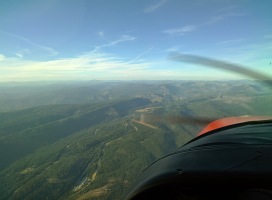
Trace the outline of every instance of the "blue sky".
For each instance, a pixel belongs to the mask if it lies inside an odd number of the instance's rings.
[[[171,79],[175,80],[202,79],[212,80],[217,79],[241,79],[246,77],[224,71],[186,63],[171,61],[167,56],[172,52],[176,52],[203,56],[231,62],[246,66],[250,69],[272,76],[272,34],[272,0],[266,0],[257,1],[253,0],[45,0],[10,0],[0,2],[0,81],[25,81],[58,80],[148,80]]]

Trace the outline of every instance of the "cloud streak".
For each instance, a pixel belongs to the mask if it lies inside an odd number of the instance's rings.
[[[212,25],[220,22],[221,21],[222,21],[228,18],[235,17],[245,16],[246,15],[242,13],[230,12],[228,13],[222,14],[215,16],[212,17],[207,21],[201,25],[200,26]]]
[[[6,35],[6,36],[14,38],[24,42],[29,45],[31,46],[29,47],[33,47],[47,53],[49,56],[53,56],[58,55],[58,52],[54,49],[50,47],[39,44],[32,41],[24,37],[11,33],[5,32],[0,30],[0,33]],[[26,49],[27,48],[22,48],[22,50]],[[23,54],[19,54],[22,56],[23,56]],[[30,51],[29,49],[28,51]]]
[[[179,28],[168,29],[161,31],[164,33],[170,35],[177,35],[181,36],[185,34],[186,33],[191,32],[195,30],[196,30],[196,26],[192,25],[186,25],[188,26],[184,26]]]
[[[123,59],[119,57],[115,57],[108,54],[93,52],[88,52],[77,57],[71,58],[66,58],[48,61],[34,61],[9,58],[0,55],[0,59],[1,63],[0,72],[1,74],[5,74],[5,79],[11,78],[13,79],[22,79],[35,80],[37,79],[46,80],[51,78],[57,80],[69,79],[69,80],[73,79],[80,80],[81,78],[100,77],[110,77],[112,78],[117,77],[121,77],[125,74],[132,75],[136,72],[138,72],[149,68],[150,63],[146,62],[128,63],[127,60]]]
[[[100,31],[97,33],[100,37],[104,37],[104,33],[105,35],[104,31]]]
[[[245,15],[241,13],[237,13],[231,12],[230,13],[222,14],[212,17],[206,21],[200,24],[196,25],[188,25],[180,27],[163,30],[162,33],[166,34],[170,36],[182,36],[190,32],[196,31],[197,30],[203,27],[213,25],[219,22],[231,17],[236,17],[243,16]]]
[[[123,42],[132,41],[136,40],[136,37],[134,37],[130,35],[122,35],[120,38],[114,41],[110,42],[109,43],[98,46],[97,45],[93,51],[94,52],[96,52],[104,48],[111,47]]]
[[[138,55],[134,58],[132,59],[128,62],[127,63],[127,64],[132,63],[138,61],[139,61],[140,58],[149,52],[154,48],[152,47],[149,48],[145,50],[145,51]]]
[[[26,49],[16,53],[18,57],[10,57],[0,56],[0,61],[2,60],[0,67],[0,73],[5,74],[6,79],[11,78],[16,79],[16,77],[20,78],[31,79],[53,79],[57,80],[68,79],[79,79],[94,76],[119,76],[125,72],[128,74],[133,74],[132,71],[137,71],[142,70],[148,68],[149,63],[141,61],[134,63],[130,63],[125,59],[108,54],[103,52],[104,48],[112,47],[124,42],[134,41],[136,38],[130,35],[122,35],[117,39],[108,43],[95,47],[95,49],[91,51],[83,53],[79,56],[68,58],[61,58],[52,60],[44,61],[38,61],[28,60],[24,58],[23,54],[28,53],[28,50]]]
[[[240,39],[226,40],[219,42],[218,45],[233,45],[238,44],[245,41],[245,38],[240,38]]]
[[[144,9],[145,14],[146,13],[150,13],[155,11],[166,3],[168,0],[161,0],[157,3],[152,5],[150,5]]]
[[[7,58],[2,54],[0,54],[0,62],[5,60]]]

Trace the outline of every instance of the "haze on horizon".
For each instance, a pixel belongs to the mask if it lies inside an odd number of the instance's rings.
[[[272,76],[272,26],[272,14],[271,10],[272,4],[270,0],[257,1],[251,0],[202,0],[183,1],[175,0],[150,0],[128,1],[116,0],[112,1],[100,0],[89,1],[85,0],[72,1],[56,0],[41,1],[29,0],[23,1],[0,1],[0,66],[1,82],[18,81],[92,80],[224,80],[243,79],[247,77],[233,73],[182,62],[176,62],[168,58],[171,52],[176,52],[201,56],[226,61],[248,67],[248,69]]]

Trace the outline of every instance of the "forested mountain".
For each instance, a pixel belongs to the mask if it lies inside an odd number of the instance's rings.
[[[133,182],[143,169],[157,159],[166,154],[174,151],[180,146],[195,136],[206,124],[200,123],[196,119],[206,119],[206,121],[229,116],[254,115],[272,115],[272,94],[271,89],[259,82],[249,81],[212,81],[162,81],[106,82],[92,81],[88,82],[49,83],[45,84],[34,83],[30,84],[10,83],[0,85],[0,103],[1,107],[0,124],[0,199],[122,199]]]

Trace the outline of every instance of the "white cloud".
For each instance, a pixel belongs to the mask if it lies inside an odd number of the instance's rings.
[[[87,78],[91,76],[101,77],[106,77],[108,78],[125,74],[134,74],[135,72],[144,70],[149,68],[150,63],[146,62],[128,63],[127,60],[107,54],[95,52],[88,52],[77,57],[60,59],[47,61],[34,61],[12,58],[6,58],[1,62],[0,67],[0,74],[4,74],[4,79],[1,81],[6,80],[13,81],[18,79],[33,80],[65,80],[63,79],[72,80],[79,80],[82,78]]]
[[[97,33],[100,37],[104,37],[104,33],[105,35],[104,31],[100,31]]]
[[[140,58],[149,52],[154,48],[152,47],[151,47],[147,49],[143,52],[138,55],[134,58],[130,60],[127,64],[134,62],[140,61],[139,60]]]
[[[245,38],[240,38],[240,39],[226,40],[218,42],[218,45],[233,45],[238,44],[245,41]]]
[[[31,53],[32,52],[28,49],[23,49],[15,53],[15,54],[17,57],[22,58],[26,55]]]
[[[2,54],[0,54],[0,62],[5,60],[7,58]]]
[[[196,30],[201,28],[202,27],[213,25],[220,22],[221,21],[231,17],[235,17],[244,16],[244,14],[242,13],[229,12],[229,13],[222,14],[212,17],[206,21],[197,25],[188,25],[181,27],[169,29],[163,30],[162,33],[174,36],[182,36],[186,34],[187,33],[192,32]]]
[[[223,14],[222,14],[215,16],[212,17],[208,20],[199,26],[201,26],[212,25],[224,20],[231,17],[236,17],[245,16],[245,14],[236,12],[231,12]]]
[[[135,37],[128,35],[122,35],[119,39],[114,41],[109,44],[110,46],[123,42],[128,41],[132,41],[136,39]]]
[[[46,53],[49,56],[54,56],[58,54],[58,52],[54,49],[50,47],[36,43],[26,38],[19,35],[18,35],[11,33],[5,32],[0,30],[0,33],[12,38],[19,40],[23,42],[28,45],[28,48],[32,48],[35,50],[32,52],[41,51],[42,53]],[[19,56],[24,56],[20,53],[18,53]],[[24,47],[22,47],[22,50],[27,49]]]
[[[181,50],[182,47],[184,49],[185,46],[183,45],[175,45],[177,46],[172,46],[166,49],[165,51],[168,52],[176,52]]]
[[[23,54],[19,53],[15,53],[16,56],[20,58],[23,58]]]
[[[164,33],[170,35],[177,35],[181,36],[185,34],[186,33],[191,32],[195,30],[196,30],[196,26],[192,25],[187,25],[189,26],[185,26],[178,28],[168,29],[161,31]]]
[[[104,48],[114,46],[120,43],[128,41],[132,41],[136,40],[136,38],[132,36],[128,35],[122,35],[120,38],[114,41],[110,42],[109,43],[98,46],[96,46],[93,52],[95,52]]]
[[[167,2],[169,0],[161,0],[159,1],[155,4],[149,6],[144,9],[144,12],[147,13],[154,12],[155,11]]]
[[[207,70],[201,70],[195,71],[189,66],[185,64],[175,63],[167,61],[163,61],[149,62],[138,59],[147,52],[153,50],[150,48],[137,56],[129,62],[125,59],[108,54],[97,52],[87,52],[77,57],[60,59],[48,61],[33,61],[15,58],[11,58],[5,57],[3,61],[0,64],[0,73],[2,76],[0,81],[15,81],[54,80],[88,80],[92,79],[107,80],[139,80],[188,79],[211,79],[209,78],[219,79],[219,77],[214,74],[210,77],[212,73]],[[221,77],[225,77],[225,73],[221,73]],[[136,63],[134,59],[138,61]],[[170,66],[172,67],[165,67]]]

